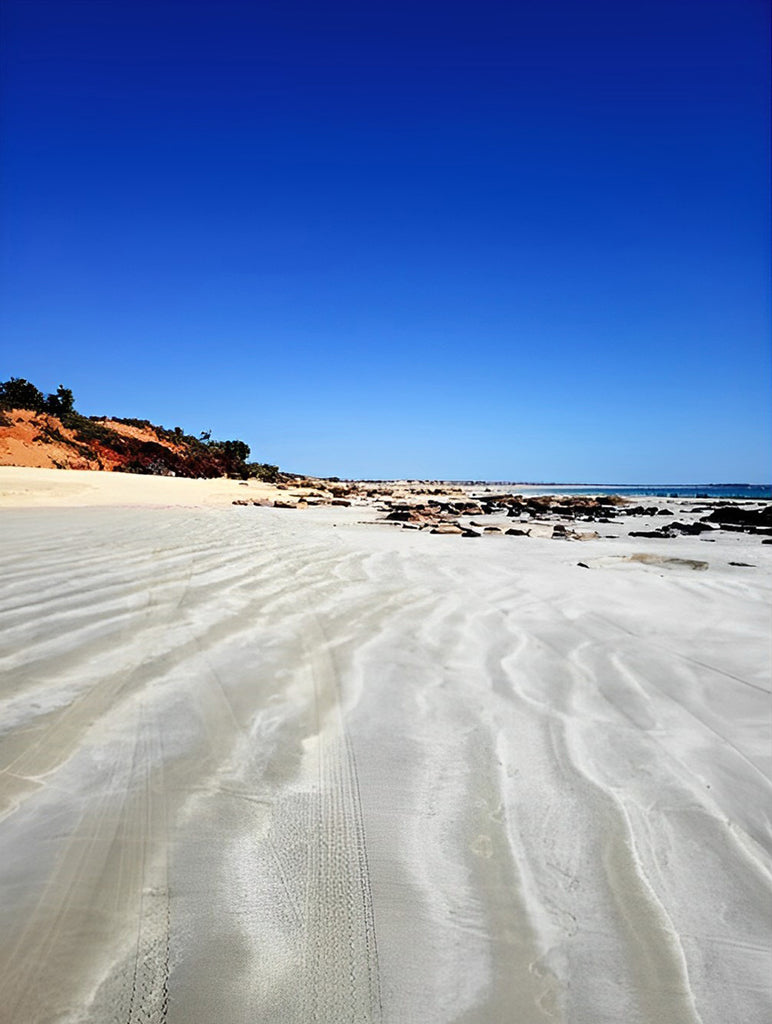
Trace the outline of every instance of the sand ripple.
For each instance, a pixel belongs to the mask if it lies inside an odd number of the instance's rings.
[[[705,554],[697,538],[678,539],[680,565],[625,560],[635,549],[587,542],[594,572],[578,569],[569,547],[535,540],[527,550],[493,537],[475,541],[357,528],[353,511],[328,516],[259,509],[108,509],[12,510],[3,513],[0,668],[0,885],[4,894],[0,932],[0,1020],[9,1024],[303,1022],[443,1022],[759,1024],[769,1018],[770,793],[768,613],[771,586],[764,562],[740,579],[722,570],[720,543],[710,545],[710,568],[696,574],[687,563]]]

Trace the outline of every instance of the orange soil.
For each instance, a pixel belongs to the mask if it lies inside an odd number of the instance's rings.
[[[11,421],[9,425],[0,425],[0,465],[25,466],[43,468],[100,469],[98,460],[83,457],[64,444],[41,436],[41,430],[46,426],[55,429],[67,440],[74,440],[74,433],[63,427],[58,418],[46,414],[21,409],[4,411],[6,418]]]
[[[88,455],[43,434],[46,427],[59,433],[65,439],[78,446],[77,433],[64,427],[57,417],[44,413],[37,413],[30,410],[19,409],[3,411],[9,424],[0,424],[0,465],[40,468],[95,469],[113,470],[122,464],[121,457],[92,440],[85,445],[80,441],[80,446],[89,450]],[[159,437],[152,428],[139,428],[107,419],[102,423],[120,435],[158,443],[174,451],[182,451],[181,446],[174,445]]]
[[[184,453],[185,449],[183,445],[175,445],[167,439],[159,436],[153,428],[140,428],[128,424],[124,424],[112,419],[106,419],[101,421],[103,425],[113,430],[122,436],[131,437],[141,441],[158,443],[178,453]]]

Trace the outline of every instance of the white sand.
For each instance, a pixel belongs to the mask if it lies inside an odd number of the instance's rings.
[[[0,508],[23,507],[83,507],[129,505],[150,507],[177,506],[228,506],[235,499],[274,496],[279,494],[273,486],[252,480],[245,484],[225,478],[200,480],[84,470],[65,470],[7,466],[0,466]]]
[[[237,484],[2,469],[0,502],[29,506],[0,511],[1,620],[0,765],[0,1018],[5,1024],[310,1022],[650,1024],[761,1024],[770,1019],[770,657],[768,643],[772,548],[755,537],[723,533],[716,539],[558,541],[494,536],[472,540],[358,525],[362,509],[281,510],[230,506]],[[708,561],[710,567],[623,561],[634,552]]]

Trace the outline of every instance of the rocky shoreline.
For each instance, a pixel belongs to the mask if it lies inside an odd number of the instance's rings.
[[[235,499],[233,505],[268,506],[279,509],[300,509],[320,506],[341,507],[367,507],[380,515],[373,522],[411,530],[425,530],[433,534],[456,535],[468,538],[496,535],[582,541],[617,535],[599,531],[609,528],[621,528],[628,537],[670,539],[689,534],[710,542],[712,534],[722,531],[760,536],[762,543],[772,543],[772,502],[766,500],[673,498],[646,505],[618,495],[532,495],[450,487],[421,490],[404,485],[378,487],[362,484],[326,484],[320,480],[295,486],[283,485],[289,492],[285,498]]]

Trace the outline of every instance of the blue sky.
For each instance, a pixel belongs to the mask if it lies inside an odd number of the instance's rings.
[[[44,390],[70,385],[81,412],[130,416],[249,442],[254,457],[292,470],[347,477],[429,477],[612,482],[766,481],[770,480],[769,12],[766,0],[538,0],[499,2],[163,2],[4,0],[0,203],[3,222],[0,378],[25,376]]]

